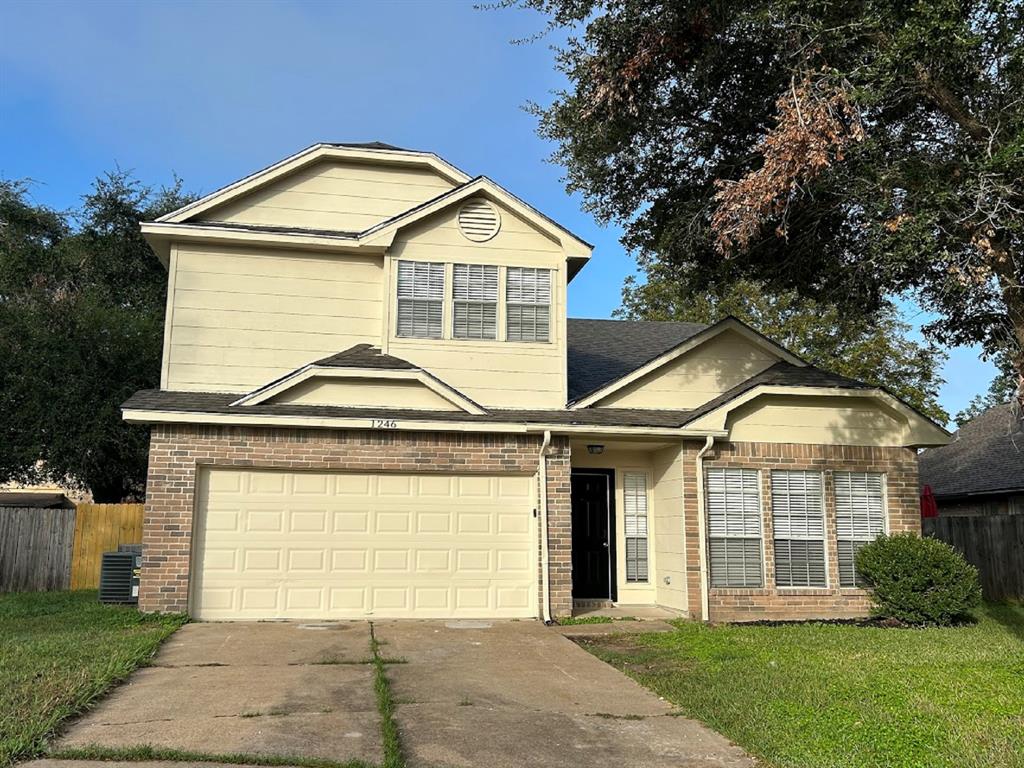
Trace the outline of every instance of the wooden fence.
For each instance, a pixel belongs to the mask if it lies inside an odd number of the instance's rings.
[[[75,535],[76,510],[72,509],[0,508],[0,591],[44,591],[69,589],[71,578],[72,547]]]
[[[120,544],[141,544],[142,538],[143,504],[78,504],[71,564],[70,589],[93,589],[99,586],[102,553],[116,550]]]
[[[1024,599],[1024,515],[987,515],[983,516],[957,516],[926,518],[921,521],[923,533],[949,543],[964,554],[965,558],[979,569],[984,594],[987,599],[997,600],[1012,599]]]
[[[74,509],[0,508],[0,592],[93,589],[99,586],[102,553],[115,550],[122,544],[140,544],[142,539],[143,504],[81,504]]]

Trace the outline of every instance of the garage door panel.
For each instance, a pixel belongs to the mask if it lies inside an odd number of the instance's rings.
[[[533,511],[535,481],[528,476],[387,475],[211,469],[200,479],[193,612],[200,619],[302,618],[535,616],[536,612],[536,531]]]

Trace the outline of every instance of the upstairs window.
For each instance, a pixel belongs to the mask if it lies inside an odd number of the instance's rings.
[[[751,469],[729,468],[710,468],[706,475],[706,497],[711,587],[761,587],[763,583],[762,571],[761,514],[759,471]]]
[[[463,339],[496,339],[497,331],[498,266],[455,264],[453,268],[453,337]]]
[[[506,302],[507,325],[506,336],[508,341],[549,342],[550,330],[551,276],[550,270],[533,268],[509,267],[507,271]]]
[[[627,472],[624,476],[623,488],[626,558],[626,582],[648,582],[648,507],[646,474]]]
[[[884,478],[882,474],[857,472],[835,472],[834,477],[835,492],[838,566],[841,587],[851,587],[864,586],[860,577],[856,572],[855,561],[856,551],[885,532]]]
[[[445,287],[445,265],[441,263],[398,261],[397,313],[397,336],[402,337],[442,339],[443,329],[443,306]]]
[[[771,492],[775,561],[775,583],[781,587],[826,587],[825,538],[825,526],[821,472],[777,470],[771,473]]]

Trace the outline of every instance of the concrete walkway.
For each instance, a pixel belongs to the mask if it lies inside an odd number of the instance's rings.
[[[390,622],[373,624],[391,683],[403,752],[410,768],[503,768],[511,766],[621,768],[747,768],[755,763],[737,747],[698,723],[673,714],[671,706],[558,633],[536,622]],[[374,696],[368,623],[351,622],[334,624],[263,623],[187,625],[169,640],[151,666],[140,670],[89,713],[71,725],[55,747],[129,747],[145,745],[209,754],[235,753],[364,761],[376,765],[382,758],[379,717]],[[28,764],[34,768],[117,768],[118,764],[41,761]],[[181,768],[184,764],[147,764],[153,768]]]

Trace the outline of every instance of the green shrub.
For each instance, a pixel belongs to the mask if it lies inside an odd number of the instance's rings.
[[[861,548],[856,555],[856,568],[873,597],[872,615],[894,619],[908,623],[945,625],[966,617],[981,601],[981,591],[977,569],[966,561],[961,554],[944,542],[910,533],[902,533],[889,536],[882,536]]]

